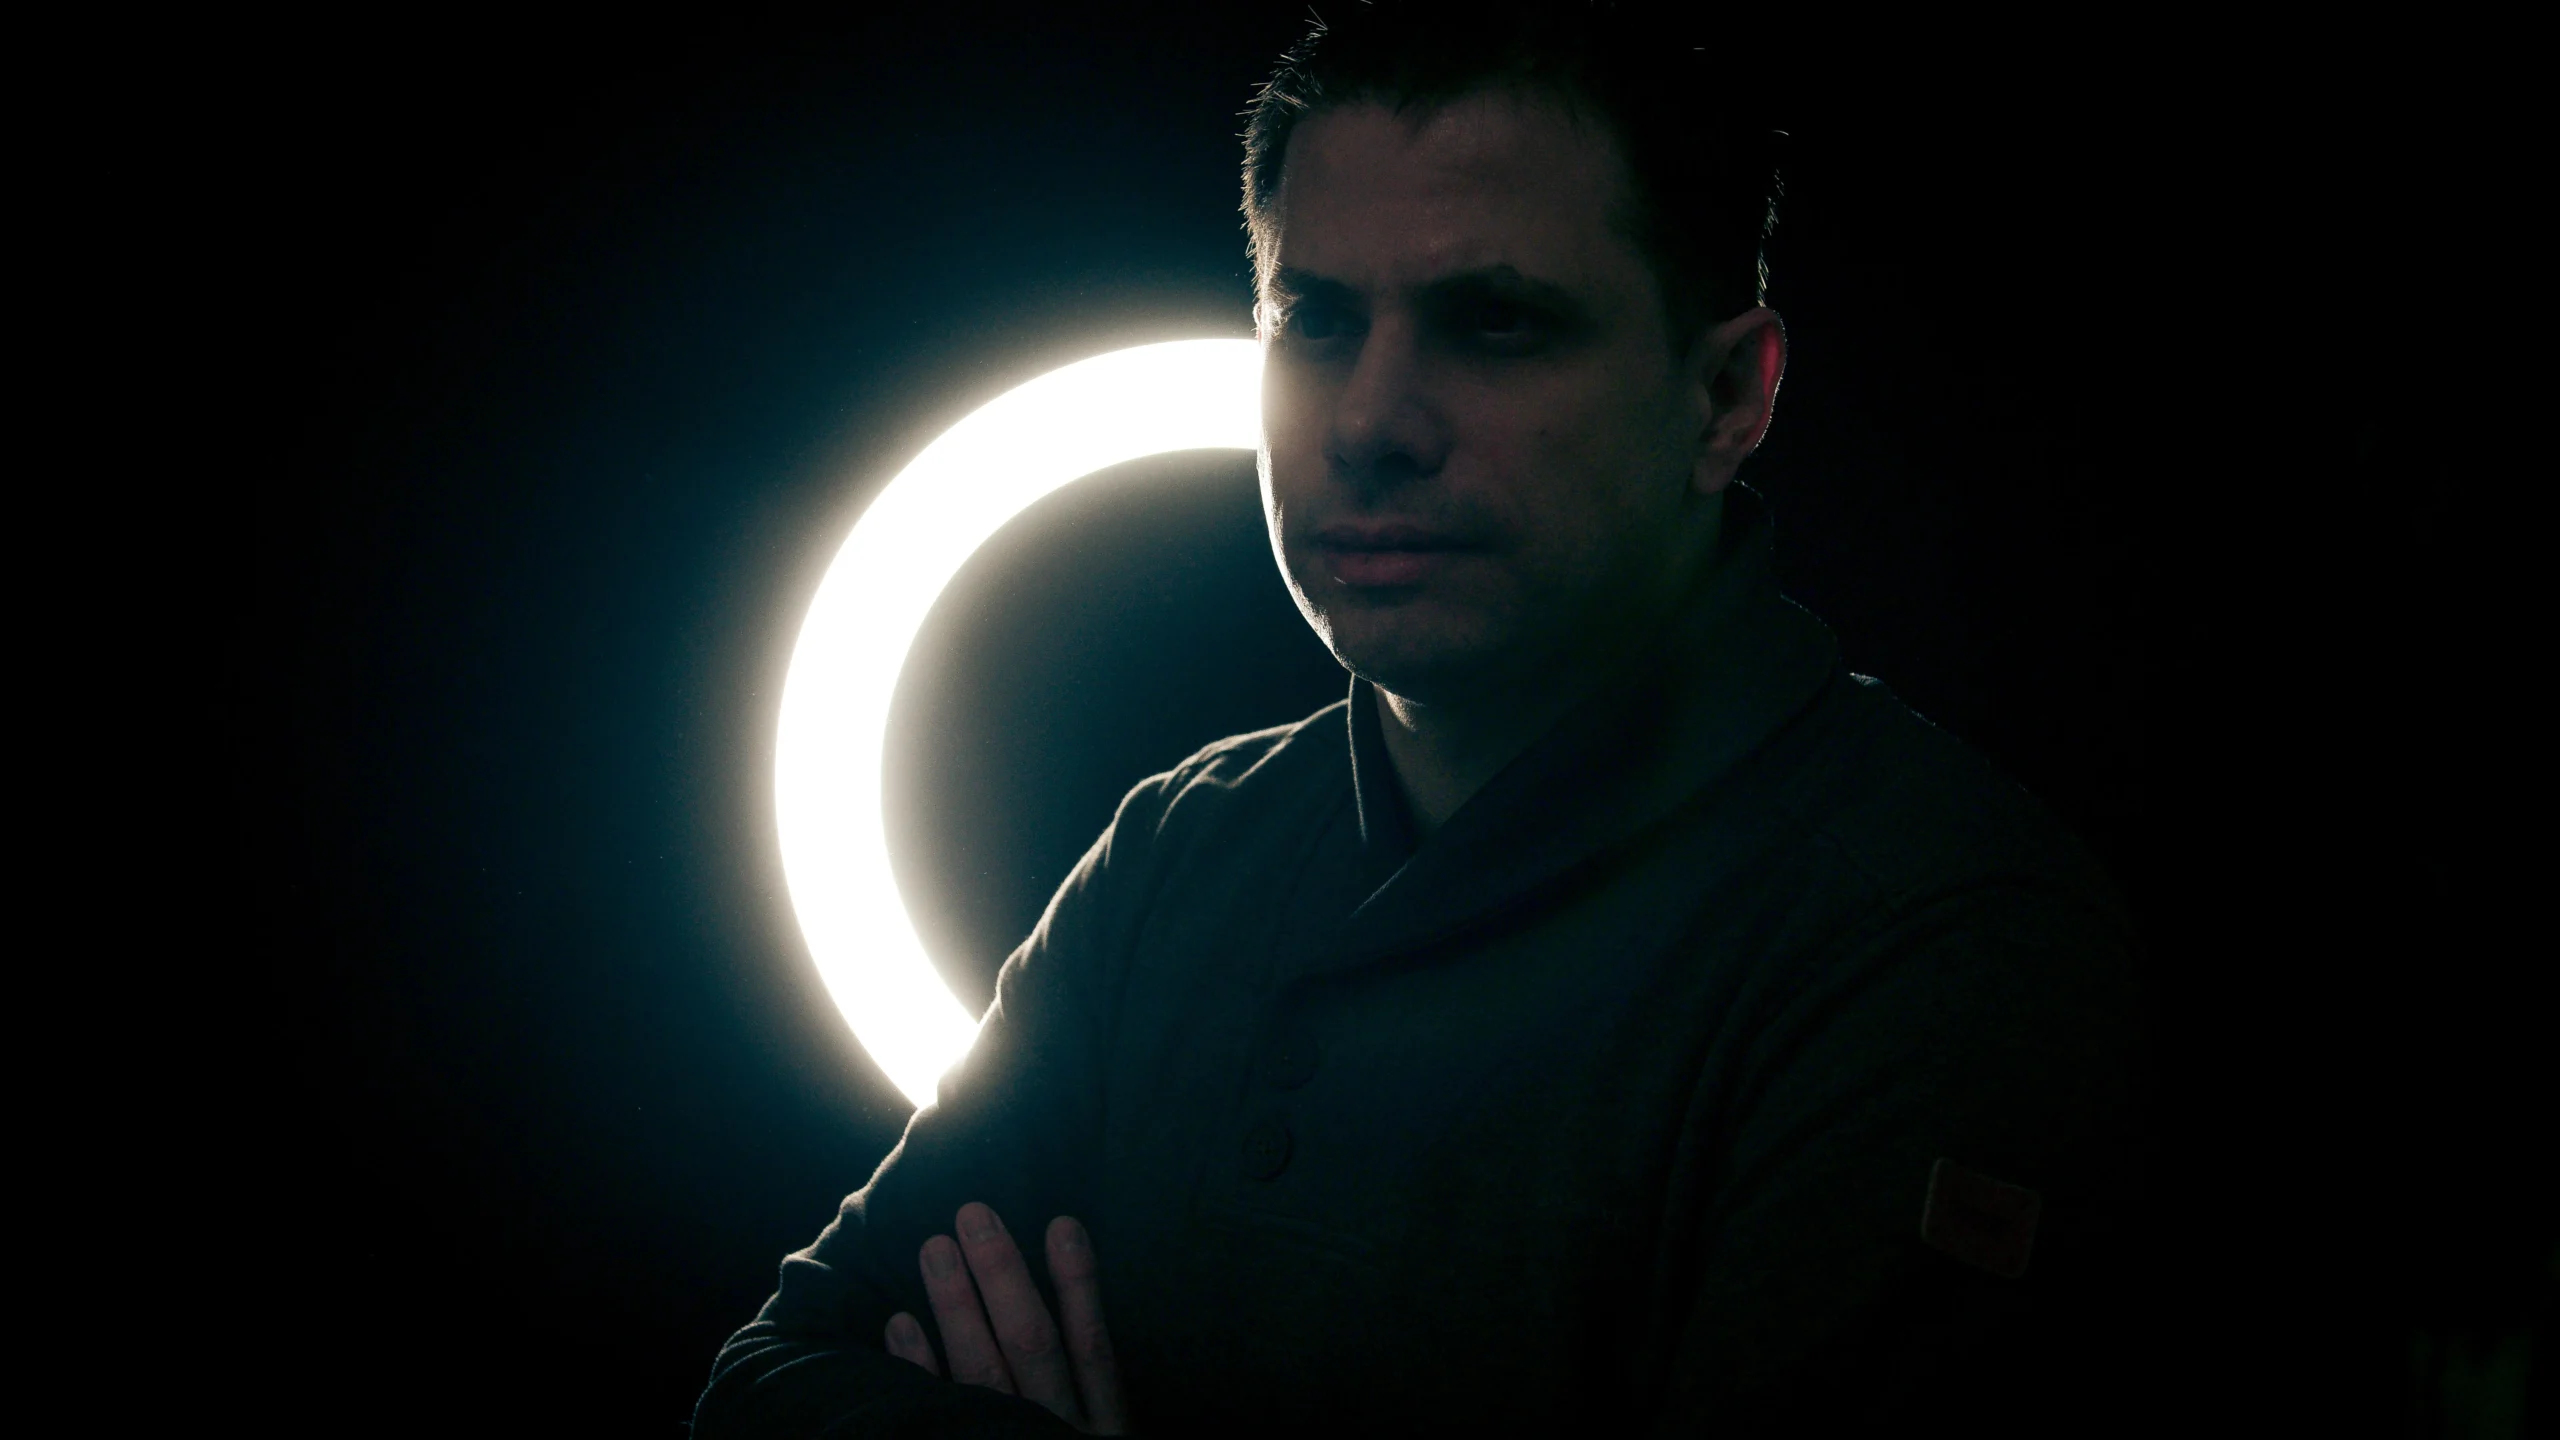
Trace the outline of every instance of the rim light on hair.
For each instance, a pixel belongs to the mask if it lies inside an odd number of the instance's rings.
[[[928,959],[891,872],[883,815],[884,745],[891,699],[913,640],[943,589],[979,546],[1023,509],[1077,479],[1113,465],[1175,450],[1258,447],[1260,351],[1252,340],[1193,340],[1122,349],[1064,367],[1017,387],[975,411],[927,446],[867,507],[816,590],[794,646],[781,702],[775,762],[775,811],[789,895],[805,942],[834,1002],[880,1070],[918,1107],[931,1102],[939,1076],[966,1053],[978,1027]]]

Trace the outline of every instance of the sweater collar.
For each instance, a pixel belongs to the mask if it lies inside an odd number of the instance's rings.
[[[1839,667],[1837,642],[1824,624],[1780,594],[1775,581],[1771,521],[1759,496],[1739,484],[1728,491],[1724,541],[1715,560],[1650,645],[1642,646],[1586,700],[1494,777],[1428,840],[1419,842],[1391,768],[1367,681],[1352,682],[1347,729],[1361,845],[1378,873],[1396,867],[1354,912],[1335,963],[1347,964],[1432,942],[1520,902],[1588,859],[1638,834],[1717,781],[1808,704]]]

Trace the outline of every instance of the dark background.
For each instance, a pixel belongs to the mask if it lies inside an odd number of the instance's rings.
[[[696,18],[680,29],[437,29],[274,53],[226,103],[247,125],[224,195],[240,209],[252,327],[273,342],[255,507],[257,604],[235,693],[243,885],[260,909],[256,1125],[233,1150],[256,1216],[241,1267],[293,1340],[265,1357],[286,1411],[339,1430],[677,1434],[719,1343],[894,1140],[906,1107],[854,1044],[811,972],[783,896],[768,795],[774,710],[798,613],[864,500],[939,429],[1014,384],[1102,348],[1248,328],[1235,114],[1297,25],[1295,3],[1192,12],[1089,5],[1045,21],[962,11],[799,29]],[[1876,62],[1803,45],[1756,48],[1794,138],[1772,287],[1795,347],[1775,433],[1745,476],[1772,498],[1788,587],[1839,629],[1851,659],[2047,798],[2119,875],[2155,951],[2165,1075],[2146,1388],[2104,1400],[2194,1432],[2511,1433],[2556,1263],[2530,977],[2548,959],[2498,917],[2529,884],[2513,790],[2525,714],[2493,616],[2514,568],[2477,545],[2487,441],[2441,418],[2446,338],[2478,288],[2413,286],[2495,248],[2445,217],[2440,137],[2361,103],[2354,75],[2054,47],[2021,64],[2016,37],[1944,35]],[[955,986],[973,1001],[1126,785],[1225,732],[1297,718],[1341,689],[1270,571],[1247,462],[1207,455],[1145,462],[1052,497],[982,551],[930,621],[894,719],[899,872]]]

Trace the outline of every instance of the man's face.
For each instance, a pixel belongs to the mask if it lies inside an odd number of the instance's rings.
[[[1265,344],[1263,491],[1276,554],[1303,612],[1343,664],[1395,694],[1428,702],[1532,684],[1658,602],[1712,519],[1711,484],[1698,483],[1698,446],[1711,418],[1704,387],[1674,351],[1653,269],[1617,223],[1627,183],[1613,143],[1550,102],[1494,91],[1399,116],[1381,103],[1352,103],[1317,112],[1293,130],[1270,224],[1271,263],[1259,321]]]

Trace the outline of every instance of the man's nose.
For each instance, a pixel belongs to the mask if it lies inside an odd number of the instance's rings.
[[[1363,342],[1346,383],[1337,394],[1326,441],[1327,466],[1335,477],[1360,488],[1382,488],[1437,474],[1446,456],[1448,439],[1443,422],[1428,392],[1425,363],[1410,326],[1388,322],[1374,324]]]

